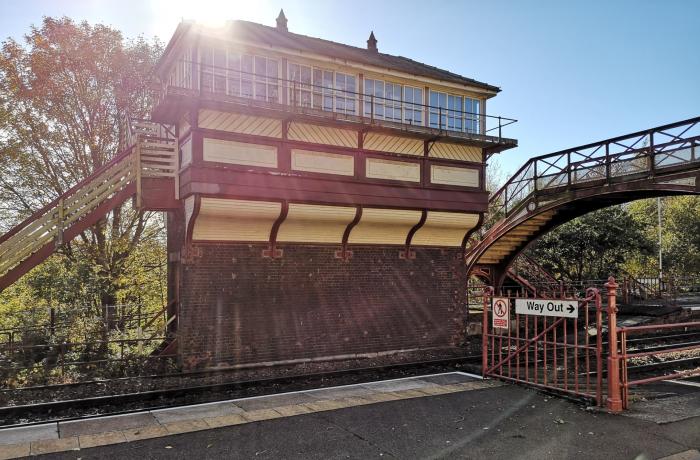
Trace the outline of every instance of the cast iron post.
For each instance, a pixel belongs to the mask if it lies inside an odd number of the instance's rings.
[[[608,387],[607,408],[613,412],[619,412],[623,410],[621,395],[619,366],[617,336],[616,313],[617,313],[616,300],[616,294],[618,285],[615,281],[614,277],[610,276],[605,286],[607,290],[608,298],[608,332],[609,354],[607,362],[608,366]]]

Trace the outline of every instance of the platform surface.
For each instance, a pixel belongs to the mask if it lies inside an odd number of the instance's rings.
[[[696,417],[665,423],[589,410],[577,404],[543,395],[524,388],[475,379],[457,373],[287,394],[146,413],[152,418],[141,417],[141,428],[123,428],[134,421],[129,418],[102,418],[103,426],[116,431],[94,433],[97,420],[90,422],[58,423],[58,438],[5,445],[5,454],[21,455],[49,453],[43,458],[70,459],[196,458],[201,459],[231,458],[258,459],[297,458],[418,458],[559,459],[563,458],[648,459],[700,460],[700,418]]]

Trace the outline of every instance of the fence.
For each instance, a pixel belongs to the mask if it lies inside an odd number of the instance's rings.
[[[549,301],[554,304],[567,302],[576,304],[582,319],[550,316],[538,316],[514,312],[512,307],[516,299],[528,301],[527,291],[524,296],[503,295],[495,296],[492,288],[488,288],[484,295],[482,346],[483,375],[573,396],[586,398],[602,405],[602,372],[603,364],[602,341],[603,321],[600,295],[598,289],[590,289],[582,300],[570,297],[549,297]],[[498,327],[494,318],[499,318],[499,309],[506,321]],[[489,322],[489,312],[494,320]]]
[[[3,387],[19,387],[28,385],[58,383],[139,375],[146,373],[160,373],[175,368],[174,356],[158,353],[170,338],[173,323],[177,319],[171,304],[154,313],[143,312],[142,305],[133,305],[104,306],[102,317],[83,314],[59,314],[52,308],[46,318],[41,318],[34,326],[9,328],[0,330],[0,374]],[[87,309],[75,309],[76,313]]]
[[[700,375],[700,367],[683,371],[635,379],[630,379],[629,372],[629,362],[639,359],[693,352],[700,352],[700,342],[694,341],[658,348],[648,351],[644,347],[634,353],[628,346],[628,338],[639,333],[678,331],[685,332],[692,330],[696,332],[695,336],[700,338],[700,322],[685,322],[672,324],[625,327],[618,329],[618,339],[620,346],[620,353],[619,357],[621,372],[619,384],[622,396],[622,408],[627,409],[629,405],[629,387],[679,378],[683,378]],[[696,356],[700,362],[700,353]]]
[[[700,358],[700,322],[635,326],[618,328],[617,322],[619,286],[611,276],[603,287],[605,294],[602,299],[598,288],[588,288],[583,298],[567,294],[577,289],[564,289],[550,296],[537,299],[554,305],[566,302],[572,310],[576,304],[578,311],[567,316],[562,312],[543,317],[535,311],[522,313],[511,308],[514,302],[526,302],[532,298],[527,291],[495,295],[492,287],[487,287],[483,293],[482,354],[483,375],[573,396],[587,398],[615,412],[629,408],[629,387],[661,381],[700,375],[700,367],[668,373],[662,373],[658,362],[638,378],[630,378],[631,361],[661,356],[694,354],[689,358],[675,360],[670,363],[689,362],[695,366]],[[652,335],[635,339],[637,344],[631,347],[629,335],[653,333],[671,334],[663,337]],[[645,341],[656,341],[654,347],[638,348]],[[660,339],[682,342],[658,345]]]

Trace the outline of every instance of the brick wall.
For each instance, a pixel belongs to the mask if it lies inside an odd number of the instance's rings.
[[[190,255],[183,261],[180,291],[180,327],[177,343],[184,366],[189,368],[303,359],[410,349],[454,346],[460,343],[464,335],[466,276],[459,249],[416,249],[415,260],[399,260],[399,248],[353,247],[353,256],[348,262],[334,258],[335,247],[283,245],[284,257],[275,260],[262,258],[260,253],[266,246],[241,244],[219,244],[215,245],[195,245]]]

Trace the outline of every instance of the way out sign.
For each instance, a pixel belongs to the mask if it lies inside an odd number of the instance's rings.
[[[516,313],[528,315],[578,318],[578,301],[551,299],[519,299],[515,300]]]
[[[496,328],[509,329],[509,320],[510,300],[507,298],[498,298],[494,297],[492,305],[492,328]]]

